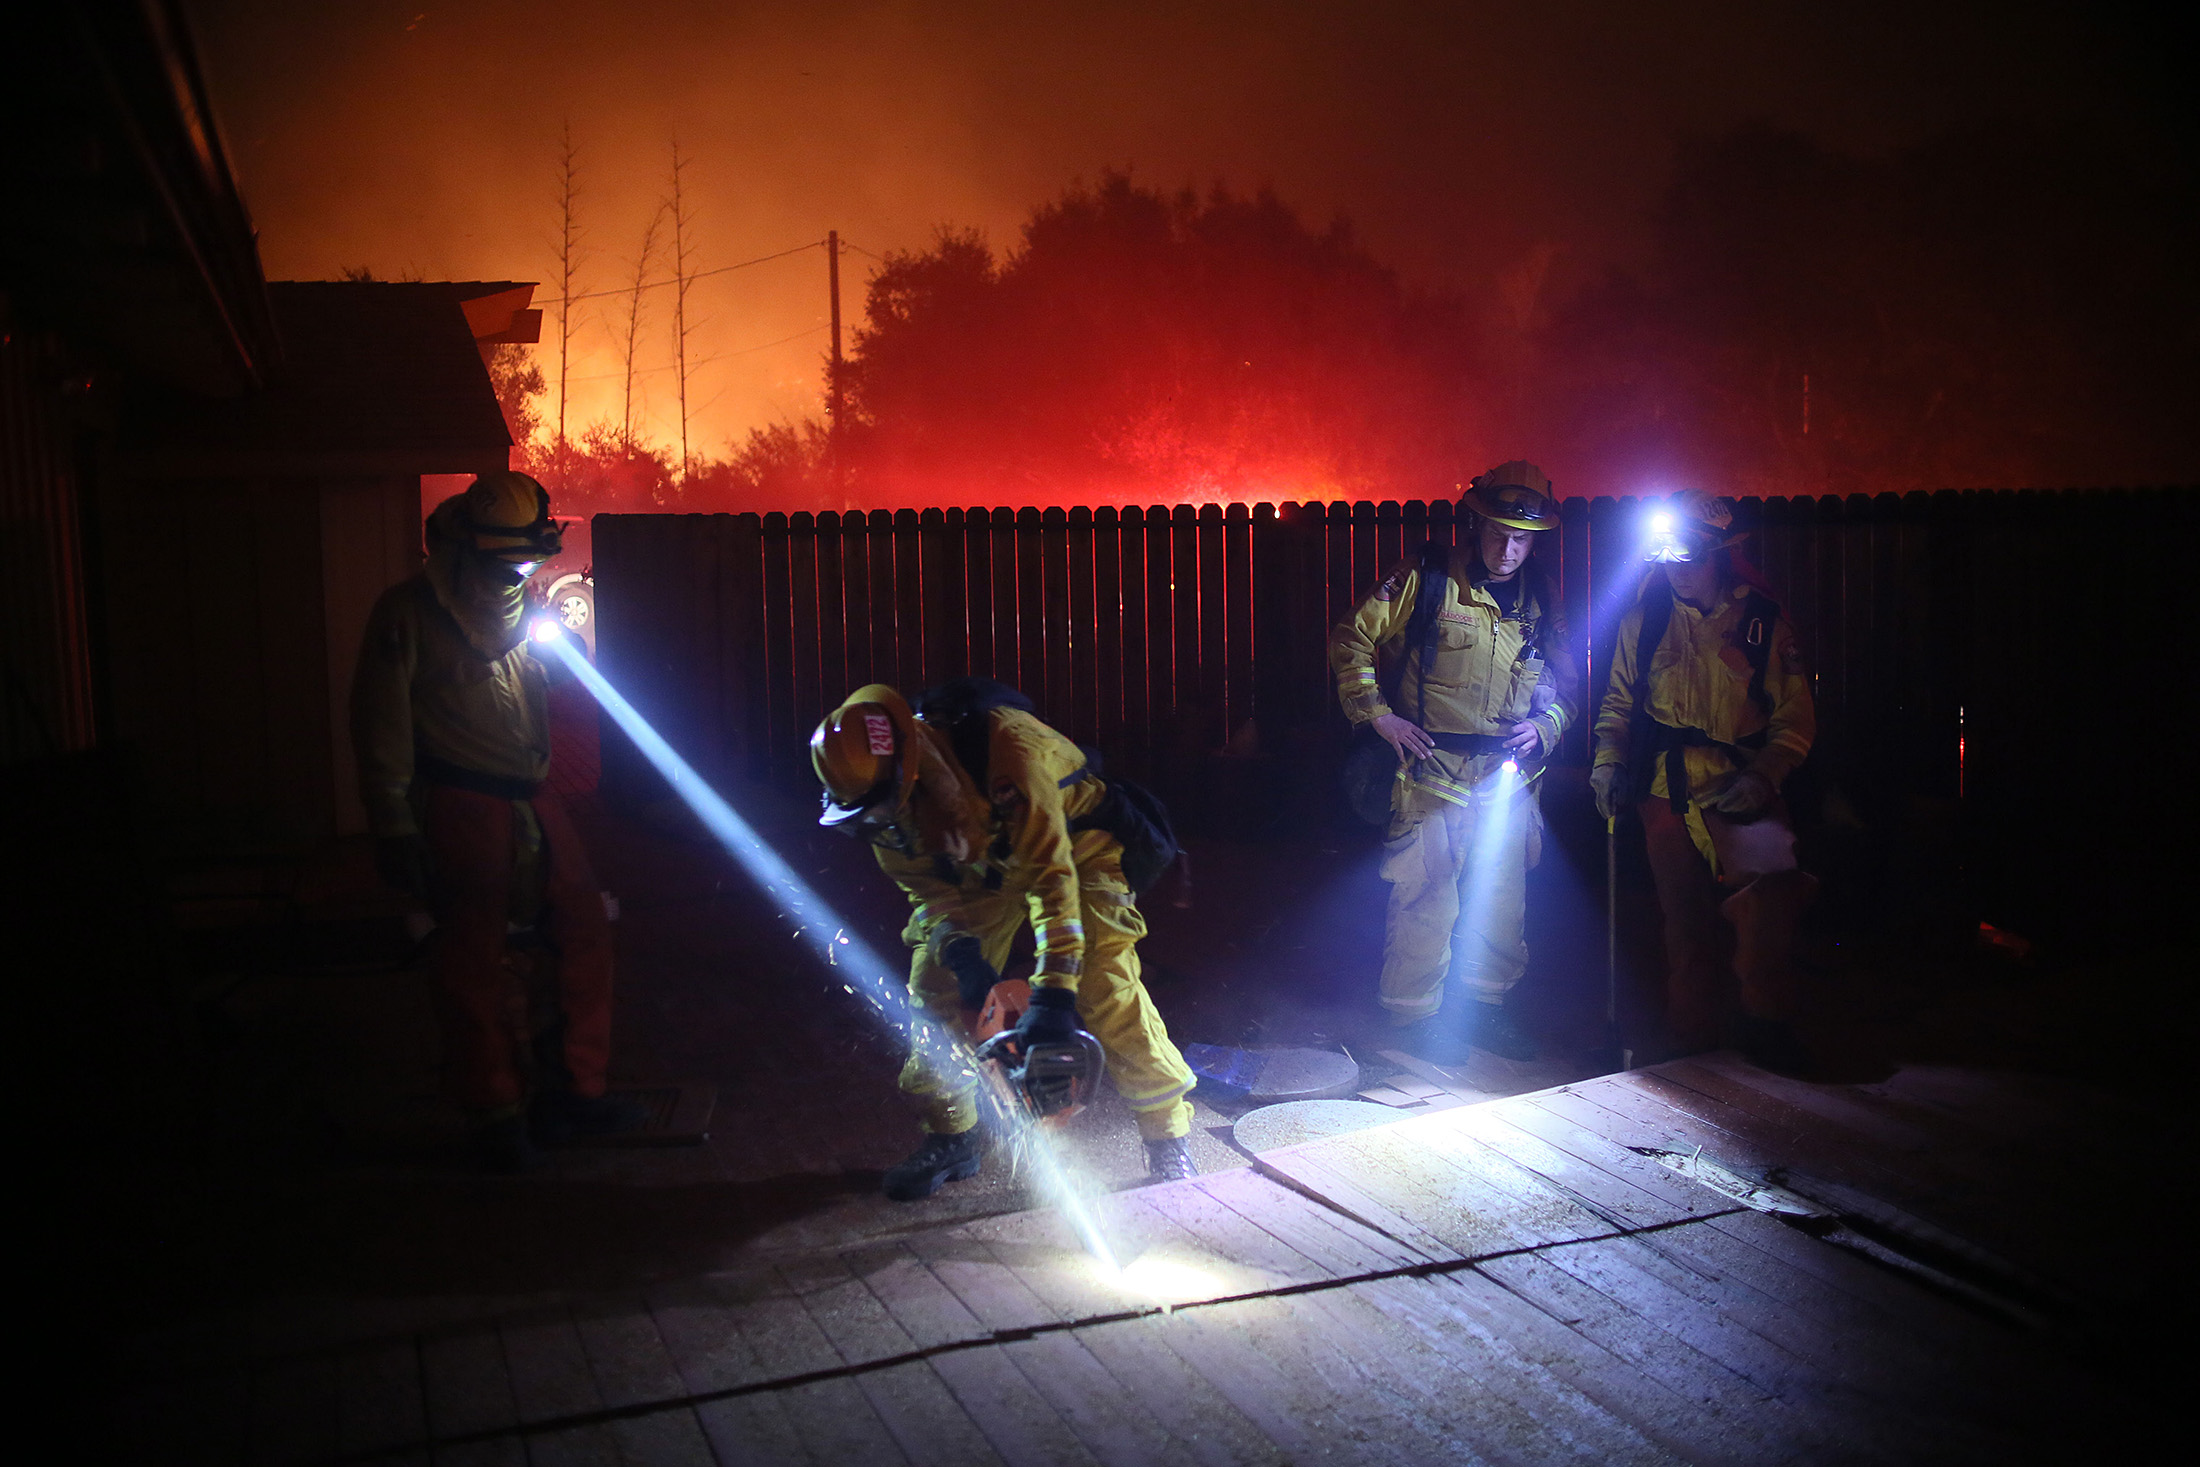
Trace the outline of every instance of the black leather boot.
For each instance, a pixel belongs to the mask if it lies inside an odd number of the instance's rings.
[[[928,1133],[921,1147],[885,1173],[882,1190],[893,1201],[911,1201],[929,1197],[948,1181],[968,1179],[979,1173],[982,1157],[977,1129],[955,1134]]]

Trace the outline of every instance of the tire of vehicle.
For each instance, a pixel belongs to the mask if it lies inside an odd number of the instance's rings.
[[[592,581],[584,577],[573,575],[561,579],[550,588],[546,596],[547,607],[558,617],[568,633],[580,639],[589,658],[593,661],[596,651],[596,624]]]

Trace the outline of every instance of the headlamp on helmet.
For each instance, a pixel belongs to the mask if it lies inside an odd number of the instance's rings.
[[[562,531],[551,515],[548,491],[534,478],[515,471],[480,475],[459,499],[458,524],[472,550],[485,557],[503,562],[523,576],[561,551]]]
[[[1654,563],[1687,564],[1738,541],[1742,536],[1733,532],[1733,513],[1727,500],[1690,488],[1674,495],[1662,506],[1651,510],[1647,518],[1645,559]]]

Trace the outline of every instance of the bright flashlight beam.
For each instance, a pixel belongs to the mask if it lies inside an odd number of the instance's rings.
[[[1491,952],[1483,936],[1500,885],[1506,886],[1510,899],[1518,899],[1524,877],[1524,858],[1513,855],[1510,838],[1522,785],[1517,763],[1507,758],[1492,779],[1474,792],[1478,812],[1468,859],[1465,912],[1457,930],[1476,946],[1462,957],[1461,967],[1470,973],[1488,967],[1492,959],[1507,956]],[[1505,869],[1511,863],[1520,869]]]
[[[1021,1152],[1042,1195],[1062,1212],[1091,1254],[1110,1270],[1116,1259],[1084,1190],[1070,1175],[1046,1130],[1005,1111],[990,1087],[979,1082],[976,1061],[964,1036],[911,1010],[905,990],[881,955],[839,919],[838,915],[670,745],[590,663],[553,617],[538,617],[530,632],[538,646],[553,652],[598,701],[679,796],[756,883],[780,903],[796,934],[843,977],[843,988],[865,1001],[906,1043],[925,1048],[935,1073],[973,1085],[998,1135],[1019,1135]]]
[[[892,970],[861,936],[849,932],[822,898],[699,775],[578,650],[553,619],[540,618],[532,631],[538,643],[554,652],[608,712],[682,800],[757,883],[783,906],[783,915],[795,924],[795,931],[821,958],[844,973],[844,986],[894,1023],[906,1026],[910,1016],[905,992],[886,977]]]

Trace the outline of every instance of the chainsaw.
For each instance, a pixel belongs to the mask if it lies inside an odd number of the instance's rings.
[[[1011,1153],[1020,1168],[1023,1143],[1035,1128],[1060,1129],[1090,1103],[1106,1070],[1105,1054],[1095,1036],[1080,1027],[1066,1040],[1025,1046],[1016,1029],[1030,1003],[1030,985],[1014,978],[993,984],[972,1028],[978,1072]]]

